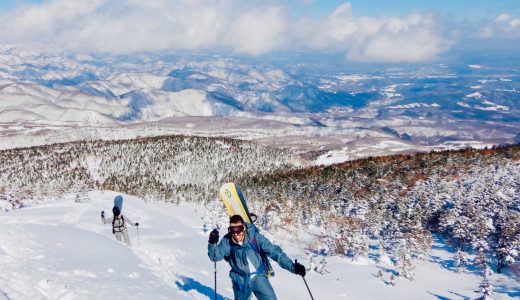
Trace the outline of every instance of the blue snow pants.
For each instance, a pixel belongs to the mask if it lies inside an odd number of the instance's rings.
[[[251,293],[255,293],[254,294],[258,300],[275,300],[277,299],[274,291],[268,279],[265,275],[258,275],[249,280],[249,288],[247,288],[242,291],[237,283],[233,282],[233,288],[235,300],[251,300]]]

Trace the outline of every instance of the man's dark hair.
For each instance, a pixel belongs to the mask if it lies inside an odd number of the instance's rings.
[[[120,210],[118,206],[114,206],[112,210],[112,211],[114,215],[115,216],[119,216],[120,214]]]
[[[230,217],[230,221],[228,222],[232,223],[236,223],[240,222],[240,223],[244,224],[244,222],[243,218],[239,215],[234,215]]]

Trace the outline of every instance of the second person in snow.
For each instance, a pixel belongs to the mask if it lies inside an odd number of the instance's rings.
[[[134,226],[139,226],[139,223],[135,223],[128,218],[122,215],[118,207],[114,206],[112,210],[114,216],[105,220],[104,211],[101,212],[101,218],[103,223],[106,224],[112,223],[112,231],[118,241],[122,241],[123,237],[126,244],[130,246],[131,244],[126,224],[130,224]]]

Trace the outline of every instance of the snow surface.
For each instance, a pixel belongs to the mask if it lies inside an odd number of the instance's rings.
[[[205,226],[204,217],[215,212],[193,204],[174,205],[162,202],[147,202],[135,197],[125,195],[125,215],[140,223],[138,239],[136,227],[129,227],[133,246],[129,247],[115,240],[112,235],[110,225],[103,225],[98,217],[101,210],[110,211],[116,193],[108,191],[94,191],[89,193],[83,202],[74,202],[75,195],[0,214],[0,299],[212,299],[214,291],[214,265],[207,257],[207,238],[209,227]],[[376,250],[371,250],[369,257],[357,261],[336,257],[326,257],[328,271],[323,276],[311,270],[306,277],[315,299],[471,299],[477,295],[473,292],[481,279],[474,272],[468,271],[458,273],[452,270],[452,250],[437,240],[428,260],[416,262],[416,276],[414,282],[398,278],[396,287],[386,284],[395,270],[388,260],[376,263],[377,257]],[[274,263],[276,276],[270,280],[279,299],[310,299],[304,284],[300,277],[281,269]],[[308,265],[310,255],[317,261],[323,258],[304,253],[305,241],[292,239],[278,232],[272,240],[283,241],[281,245],[290,257]],[[496,288],[495,299],[514,299],[520,296],[520,283],[503,275],[493,274],[490,279]],[[231,285],[228,276],[229,266],[224,262],[218,262],[217,269],[219,299],[232,299]],[[376,276],[379,270],[383,273],[382,279]],[[225,223],[226,217],[222,215],[221,220]]]
[[[488,100],[484,100],[483,103],[484,105],[488,105],[484,107],[480,106],[475,106],[475,108],[482,110],[494,111],[499,110],[505,110],[505,111],[509,110],[509,107],[501,105],[497,105],[497,104]]]
[[[409,104],[393,106],[390,106],[387,108],[392,109],[404,109],[413,108],[428,107],[432,107],[436,108],[440,107],[440,105],[436,103],[431,104],[423,103],[409,103]]]
[[[481,98],[484,96],[479,92],[476,92],[466,95],[466,97],[471,98]]]

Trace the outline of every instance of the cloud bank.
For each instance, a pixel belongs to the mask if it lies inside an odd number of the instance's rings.
[[[520,38],[520,17],[516,17],[508,13],[503,13],[498,15],[495,19],[484,26],[480,31],[480,36],[484,38]]]
[[[309,41],[308,47],[312,49],[339,49],[345,51],[348,58],[352,60],[361,61],[417,62],[431,60],[437,57],[439,53],[448,49],[452,42],[447,38],[437,20],[431,15],[413,14],[403,18],[381,18],[359,17],[352,14],[352,5],[347,3],[338,7],[325,20],[300,20],[298,34],[305,33],[299,36],[300,41]]]
[[[8,44],[41,45],[91,52],[108,52],[118,54],[169,49],[202,51],[216,49],[240,54],[257,55],[280,51],[305,50],[313,51],[342,52],[350,60],[369,62],[416,62],[432,60],[452,45],[451,36],[434,15],[417,13],[399,18],[377,18],[354,15],[352,4],[346,3],[339,6],[326,17],[293,16],[289,7],[269,2],[226,0],[150,0],[146,1],[138,0],[50,0],[41,4],[24,6],[0,16],[0,26],[4,29],[0,34],[0,43]],[[503,15],[497,22],[504,22],[512,26],[517,26],[518,19]]]

